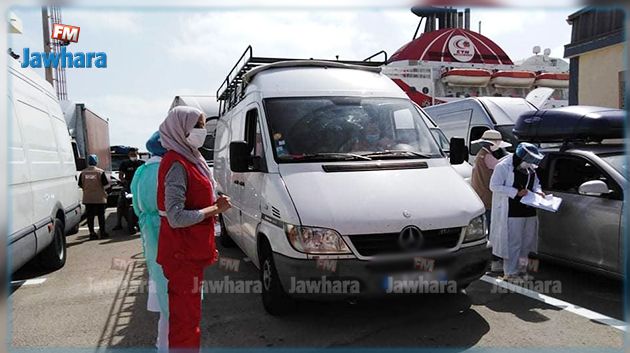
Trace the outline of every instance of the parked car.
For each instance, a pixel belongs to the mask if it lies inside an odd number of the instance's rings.
[[[8,186],[10,207],[8,243],[10,258],[8,265],[11,273],[16,271],[30,260],[37,257],[41,265],[50,269],[58,269],[64,266],[67,257],[65,235],[77,231],[81,216],[81,202],[71,140],[61,108],[52,86],[31,69],[21,69],[19,62],[9,57],[8,69],[10,81],[8,93],[8,112],[10,131],[9,140],[9,182]]]
[[[539,110],[524,98],[500,97],[474,97],[445,103],[424,108],[427,113],[439,126],[449,139],[456,136],[464,138],[469,151],[468,160],[472,162],[482,146],[470,143],[480,138],[486,130],[493,129],[501,132],[504,140],[514,145],[509,149],[510,153],[518,143],[512,132],[515,123],[521,114],[533,112]]]
[[[627,156],[623,142],[625,118],[625,111],[617,109],[583,106],[570,106],[562,108],[543,110],[523,115],[517,122],[513,132],[520,140],[538,143],[548,146],[542,150],[546,156],[538,169],[543,191],[563,199],[559,211],[555,213],[539,211],[539,254],[545,258],[563,262],[576,267],[620,278],[623,274],[625,249],[623,239],[624,222],[627,218],[627,209],[623,204],[628,182]],[[549,146],[556,143],[555,147]]]
[[[266,64],[247,71],[235,64],[236,72],[247,72],[244,76],[236,75],[235,81],[226,81],[227,89],[218,94],[222,109],[216,137],[214,169],[218,193],[230,196],[234,207],[221,215],[221,241],[226,245],[235,242],[259,269],[264,307],[270,314],[282,314],[291,308],[292,297],[344,298],[385,295],[384,279],[423,275],[413,264],[420,259],[435,260],[435,273],[463,288],[483,275],[489,262],[483,204],[471,188],[454,170],[418,111],[403,91],[376,67],[358,66],[350,63],[309,60],[281,61],[263,58]],[[292,290],[297,282],[318,279],[350,281],[360,283],[360,293],[303,292]],[[464,140],[453,139],[450,154],[452,163],[463,163]],[[366,141],[371,129],[380,129],[378,145],[383,148],[369,147]],[[329,266],[333,262],[334,271],[321,270],[322,260]],[[261,58],[249,58],[242,67],[253,67],[252,61]]]

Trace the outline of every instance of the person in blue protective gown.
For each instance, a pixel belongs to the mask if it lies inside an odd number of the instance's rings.
[[[160,224],[160,216],[158,212],[157,199],[158,170],[162,156],[167,152],[161,144],[159,132],[155,132],[147,142],[146,147],[153,157],[137,169],[131,183],[131,190],[134,200],[133,205],[134,211],[138,217],[143,246],[149,277],[149,293],[147,307],[149,311],[160,313],[156,346],[161,351],[168,351],[168,318],[169,312],[167,282],[161,266],[156,262]]]

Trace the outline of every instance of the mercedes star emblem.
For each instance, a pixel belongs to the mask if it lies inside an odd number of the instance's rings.
[[[423,243],[423,237],[422,233],[418,227],[414,226],[408,226],[403,229],[400,233],[398,239],[399,246],[404,250],[419,250]]]

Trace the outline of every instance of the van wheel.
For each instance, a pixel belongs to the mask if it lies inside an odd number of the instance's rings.
[[[273,259],[271,248],[266,242],[261,245],[260,264],[260,280],[262,284],[262,299],[265,310],[270,314],[274,316],[280,316],[289,313],[295,309],[295,301],[283,290]]]
[[[235,243],[228,233],[227,228],[226,228],[222,217],[219,217],[220,230],[221,234],[219,238],[220,238],[220,242],[222,246],[226,248],[230,248],[235,247]]]
[[[54,229],[53,240],[49,246],[45,249],[42,252],[39,256],[39,262],[41,266],[49,270],[57,270],[61,268],[65,265],[67,256],[66,247],[66,238],[64,232],[64,226],[62,221],[57,217],[54,222]]]
[[[78,222],[74,227],[70,229],[67,235],[74,235],[78,233],[79,231],[80,226],[80,222]]]

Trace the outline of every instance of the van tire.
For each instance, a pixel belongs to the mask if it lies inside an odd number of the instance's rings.
[[[51,243],[47,248],[43,250],[38,259],[41,266],[49,270],[57,270],[61,268],[65,265],[67,257],[66,238],[64,232],[64,225],[61,219],[57,218],[53,222],[54,230],[53,239]]]
[[[222,218],[223,217],[219,217],[220,231],[221,232],[220,237],[219,236],[221,245],[225,248],[232,248],[236,245],[233,239],[230,237],[226,227]]]
[[[72,228],[68,231],[67,235],[74,235],[78,233],[79,231],[80,226],[80,222],[76,222],[78,223]]]
[[[291,312],[295,309],[295,300],[288,295],[284,290],[280,281],[275,263],[273,259],[272,251],[268,243],[265,240],[260,246],[260,270],[259,270],[262,287],[262,301],[266,312],[273,316],[280,316],[285,315]]]

